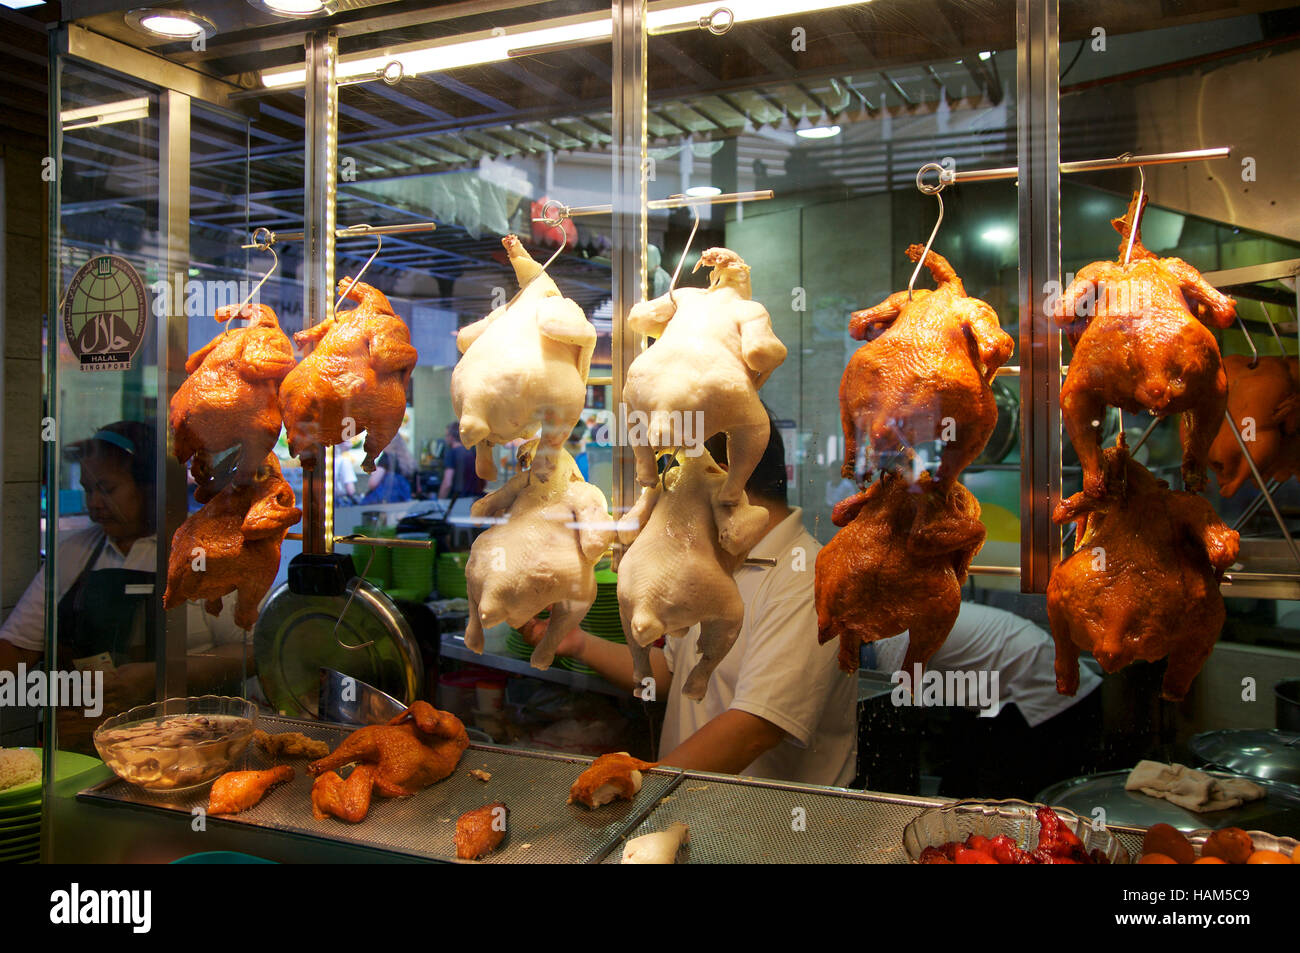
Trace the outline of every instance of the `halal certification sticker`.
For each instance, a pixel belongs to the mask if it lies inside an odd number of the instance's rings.
[[[129,370],[134,356],[143,340],[148,302],[144,282],[128,260],[115,255],[91,257],[76,273],[69,284],[62,307],[62,317],[67,340],[83,371]]]

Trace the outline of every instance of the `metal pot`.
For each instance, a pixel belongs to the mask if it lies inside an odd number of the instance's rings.
[[[1276,699],[1276,726],[1280,729],[1300,732],[1300,679],[1289,679],[1277,683],[1274,688]]]

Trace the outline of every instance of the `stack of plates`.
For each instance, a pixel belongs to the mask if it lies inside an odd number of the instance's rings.
[[[444,599],[457,598],[467,598],[468,593],[465,577],[465,569],[469,556],[469,552],[445,552],[437,555],[434,570],[434,582],[440,597]]]
[[[431,549],[403,548],[391,550],[391,586],[388,591],[392,597],[422,603],[429,595],[432,589],[434,578],[434,555]]]
[[[512,628],[507,635],[505,640],[506,650],[513,657],[524,659],[530,659],[534,648],[526,642],[518,631]]]
[[[585,631],[612,642],[626,644],[626,639],[621,625],[617,595],[617,574],[607,569],[597,569],[596,578],[598,594],[592,607],[584,618],[582,626]]]
[[[37,780],[0,791],[0,864],[15,863],[36,863],[39,858],[42,794],[42,782]],[[99,759],[71,752],[60,751],[56,755],[56,779],[61,781],[71,778],[103,765]],[[40,756],[40,749],[24,749],[34,751]]]
[[[382,589],[388,588],[392,572],[392,549],[385,547],[375,547],[357,544],[352,547],[352,558],[357,573],[375,586]],[[353,527],[352,534],[376,537],[392,537],[396,535],[395,527],[368,527],[363,525]]]

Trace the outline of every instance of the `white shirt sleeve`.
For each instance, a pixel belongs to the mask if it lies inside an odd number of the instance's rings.
[[[42,565],[0,628],[0,640],[7,641],[22,649],[43,652],[45,647],[44,630],[45,569]]]
[[[786,732],[792,742],[803,748],[809,744],[821,721],[835,679],[844,677],[837,665],[838,643],[818,645],[816,610],[810,587],[806,597],[788,597],[763,605],[760,616],[754,619],[740,667],[734,698],[728,707],[745,711],[768,720]]]

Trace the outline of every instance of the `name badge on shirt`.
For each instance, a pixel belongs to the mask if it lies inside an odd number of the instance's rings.
[[[109,652],[105,651],[94,655],[73,660],[73,665],[78,672],[95,671],[111,672],[115,670],[115,665]]]
[[[126,584],[124,588],[124,594],[129,596],[136,595],[153,595],[155,588],[153,583],[136,583],[134,584]]]

